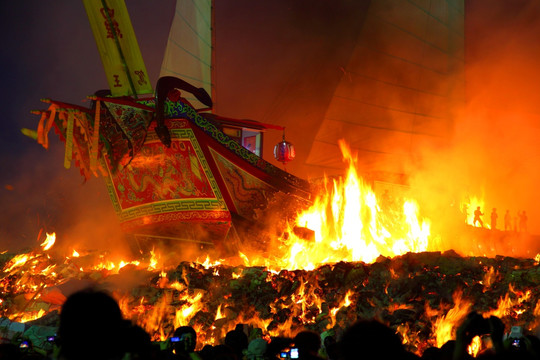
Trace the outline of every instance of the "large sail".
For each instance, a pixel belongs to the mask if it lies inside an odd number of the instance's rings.
[[[212,0],[177,0],[175,14],[173,20],[159,77],[166,76],[172,76],[177,77],[199,88],[203,88],[212,95],[212,78],[211,74],[212,68]],[[183,94],[196,109],[206,107],[188,93]]]
[[[445,144],[450,140],[455,111],[464,98],[464,0],[437,1],[375,0],[370,2],[354,51],[346,66],[314,139],[305,163],[313,173],[316,169],[331,173],[343,167],[338,141],[343,138],[358,155],[361,170],[376,179],[394,182],[407,175],[422,151]]]

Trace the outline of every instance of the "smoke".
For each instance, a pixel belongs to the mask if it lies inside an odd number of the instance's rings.
[[[540,170],[536,164],[540,154],[538,143],[540,132],[540,92],[536,89],[540,78],[540,70],[537,65],[540,48],[537,39],[540,32],[540,25],[536,20],[540,14],[540,4],[532,1],[490,3],[490,6],[469,1],[466,16],[466,101],[463,109],[458,109],[451,146],[443,150],[424,152],[422,167],[415,175],[412,185],[419,193],[423,207],[434,216],[448,220],[448,213],[443,210],[449,206],[459,207],[459,202],[473,196],[484,200],[484,223],[490,223],[489,215],[494,207],[499,215],[497,228],[502,229],[504,213],[509,210],[513,217],[525,210],[528,217],[528,233],[540,233],[540,211],[537,205],[540,200],[540,194],[535,189],[540,180]],[[519,247],[529,246],[521,243]]]
[[[22,164],[33,164],[28,173],[18,172],[9,180],[8,187],[3,189],[2,197],[4,204],[3,214],[0,218],[0,242],[2,249],[12,251],[38,247],[45,238],[45,233],[56,233],[57,240],[54,248],[64,248],[70,252],[74,249],[103,249],[107,251],[125,251],[122,235],[103,180],[98,178],[89,179],[86,183],[74,163],[72,169],[66,170],[61,166],[64,153],[64,145],[57,139],[53,139],[51,133],[51,146],[48,152],[42,149],[43,154],[27,154],[18,158]]]

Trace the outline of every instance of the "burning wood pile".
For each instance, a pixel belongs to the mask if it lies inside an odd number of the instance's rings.
[[[306,328],[320,332],[334,330],[337,336],[349,325],[362,318],[377,318],[399,332],[408,348],[420,354],[427,346],[440,346],[455,336],[455,330],[470,311],[475,310],[485,316],[494,315],[500,317],[508,328],[518,324],[530,330],[540,325],[540,259],[519,259],[508,257],[462,257],[451,251],[443,253],[435,252],[409,253],[391,258],[381,256],[370,264],[362,262],[341,262],[323,265],[311,270],[286,270],[274,271],[262,266],[236,266],[182,261],[176,268],[161,269],[152,257],[129,263],[115,263],[104,261],[104,254],[91,253],[83,256],[75,253],[68,257],[53,256],[44,242],[42,249],[23,254],[1,254],[0,331],[4,340],[19,336],[32,337],[35,342],[44,344],[47,336],[54,332],[58,318],[58,311],[74,283],[92,283],[111,290],[121,306],[124,316],[143,327],[155,341],[166,340],[179,325],[192,325],[199,335],[199,344],[216,344],[239,323],[247,324],[268,336],[293,336],[299,331]]]
[[[520,326],[530,331],[540,326],[540,254],[534,259],[486,255],[500,252],[494,245],[517,235],[495,230],[476,229],[472,232],[455,232],[443,243],[440,235],[431,234],[430,221],[421,216],[416,202],[404,198],[398,201],[387,198],[379,201],[372,189],[360,179],[351,165],[346,179],[322,184],[321,196],[314,200],[313,207],[298,215],[294,223],[283,234],[266,242],[267,252],[238,252],[232,260],[180,262],[174,253],[162,254],[153,251],[136,261],[113,260],[106,253],[68,250],[69,255],[52,249],[56,239],[49,233],[38,250],[17,254],[1,253],[0,335],[7,341],[21,337],[31,338],[35,346],[46,346],[46,338],[55,332],[61,306],[69,294],[87,285],[102,287],[114,294],[126,318],[141,326],[157,341],[165,341],[178,326],[191,325],[198,333],[199,344],[218,344],[239,322],[266,336],[293,336],[304,328],[322,333],[331,330],[337,337],[357,320],[376,318],[399,332],[409,350],[420,354],[429,346],[441,346],[455,336],[455,331],[469,312],[474,310],[486,317],[493,315],[499,317],[507,327]],[[450,248],[472,256],[462,257]],[[463,244],[476,246],[462,251]],[[250,239],[259,246],[264,242]]]

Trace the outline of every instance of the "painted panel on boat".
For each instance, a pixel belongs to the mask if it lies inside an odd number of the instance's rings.
[[[196,139],[186,120],[179,120],[170,122],[172,141],[171,148],[164,147],[152,129],[148,132],[146,141],[140,152],[125,168],[111,176],[112,181],[108,181],[108,188],[116,210],[122,222],[130,221],[136,219],[161,214],[183,212],[172,217],[176,220],[187,219],[229,219],[228,211],[215,180],[204,157]],[[165,221],[172,221],[171,215],[168,215]],[[214,214],[201,214],[208,212],[217,212]],[[155,218],[151,223],[159,219]]]
[[[264,210],[268,205],[269,199],[277,190],[258,178],[250,174],[221,155],[215,150],[209,147],[210,151],[228,191],[238,214],[249,219],[256,219],[256,209]]]

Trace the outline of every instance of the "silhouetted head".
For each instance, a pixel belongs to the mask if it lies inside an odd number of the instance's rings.
[[[421,358],[423,360],[437,360],[441,359],[441,349],[440,349],[436,347],[429,347],[424,350],[424,351]]]
[[[237,355],[241,358],[244,350],[248,348],[248,338],[247,336],[240,327],[236,327],[235,330],[229,331],[226,335],[225,340],[225,344],[233,349]]]
[[[190,326],[181,326],[174,331],[174,337],[178,337],[179,341],[175,343],[174,348],[175,346],[175,352],[177,353],[181,352],[185,353],[189,353],[194,351],[196,347],[197,341],[197,336],[195,330]]]
[[[305,357],[309,355],[317,355],[318,352],[321,346],[321,341],[320,337],[316,332],[310,331],[301,331],[294,337],[293,341],[295,346],[299,349],[299,353],[300,357]]]
[[[122,328],[122,314],[116,301],[108,293],[92,289],[88,289],[74,293],[68,297],[62,307],[58,332],[61,356],[66,359],[75,359],[79,360],[92,359],[115,359],[121,357],[124,351],[124,345],[121,338]]]
[[[340,345],[341,355],[343,360],[369,359],[389,359],[393,358],[398,359],[406,354],[402,345],[401,340],[394,330],[383,324],[375,320],[369,320],[367,321],[359,321],[347,329],[341,338]]]
[[[456,340],[448,340],[447,342],[443,344],[440,348],[440,353],[441,359],[449,359],[449,360],[453,358],[454,351],[456,346]]]
[[[125,326],[124,336],[126,347],[126,351],[130,353],[130,359],[150,359],[153,349],[151,337],[143,328],[137,325],[133,325],[129,320],[124,320]]]

